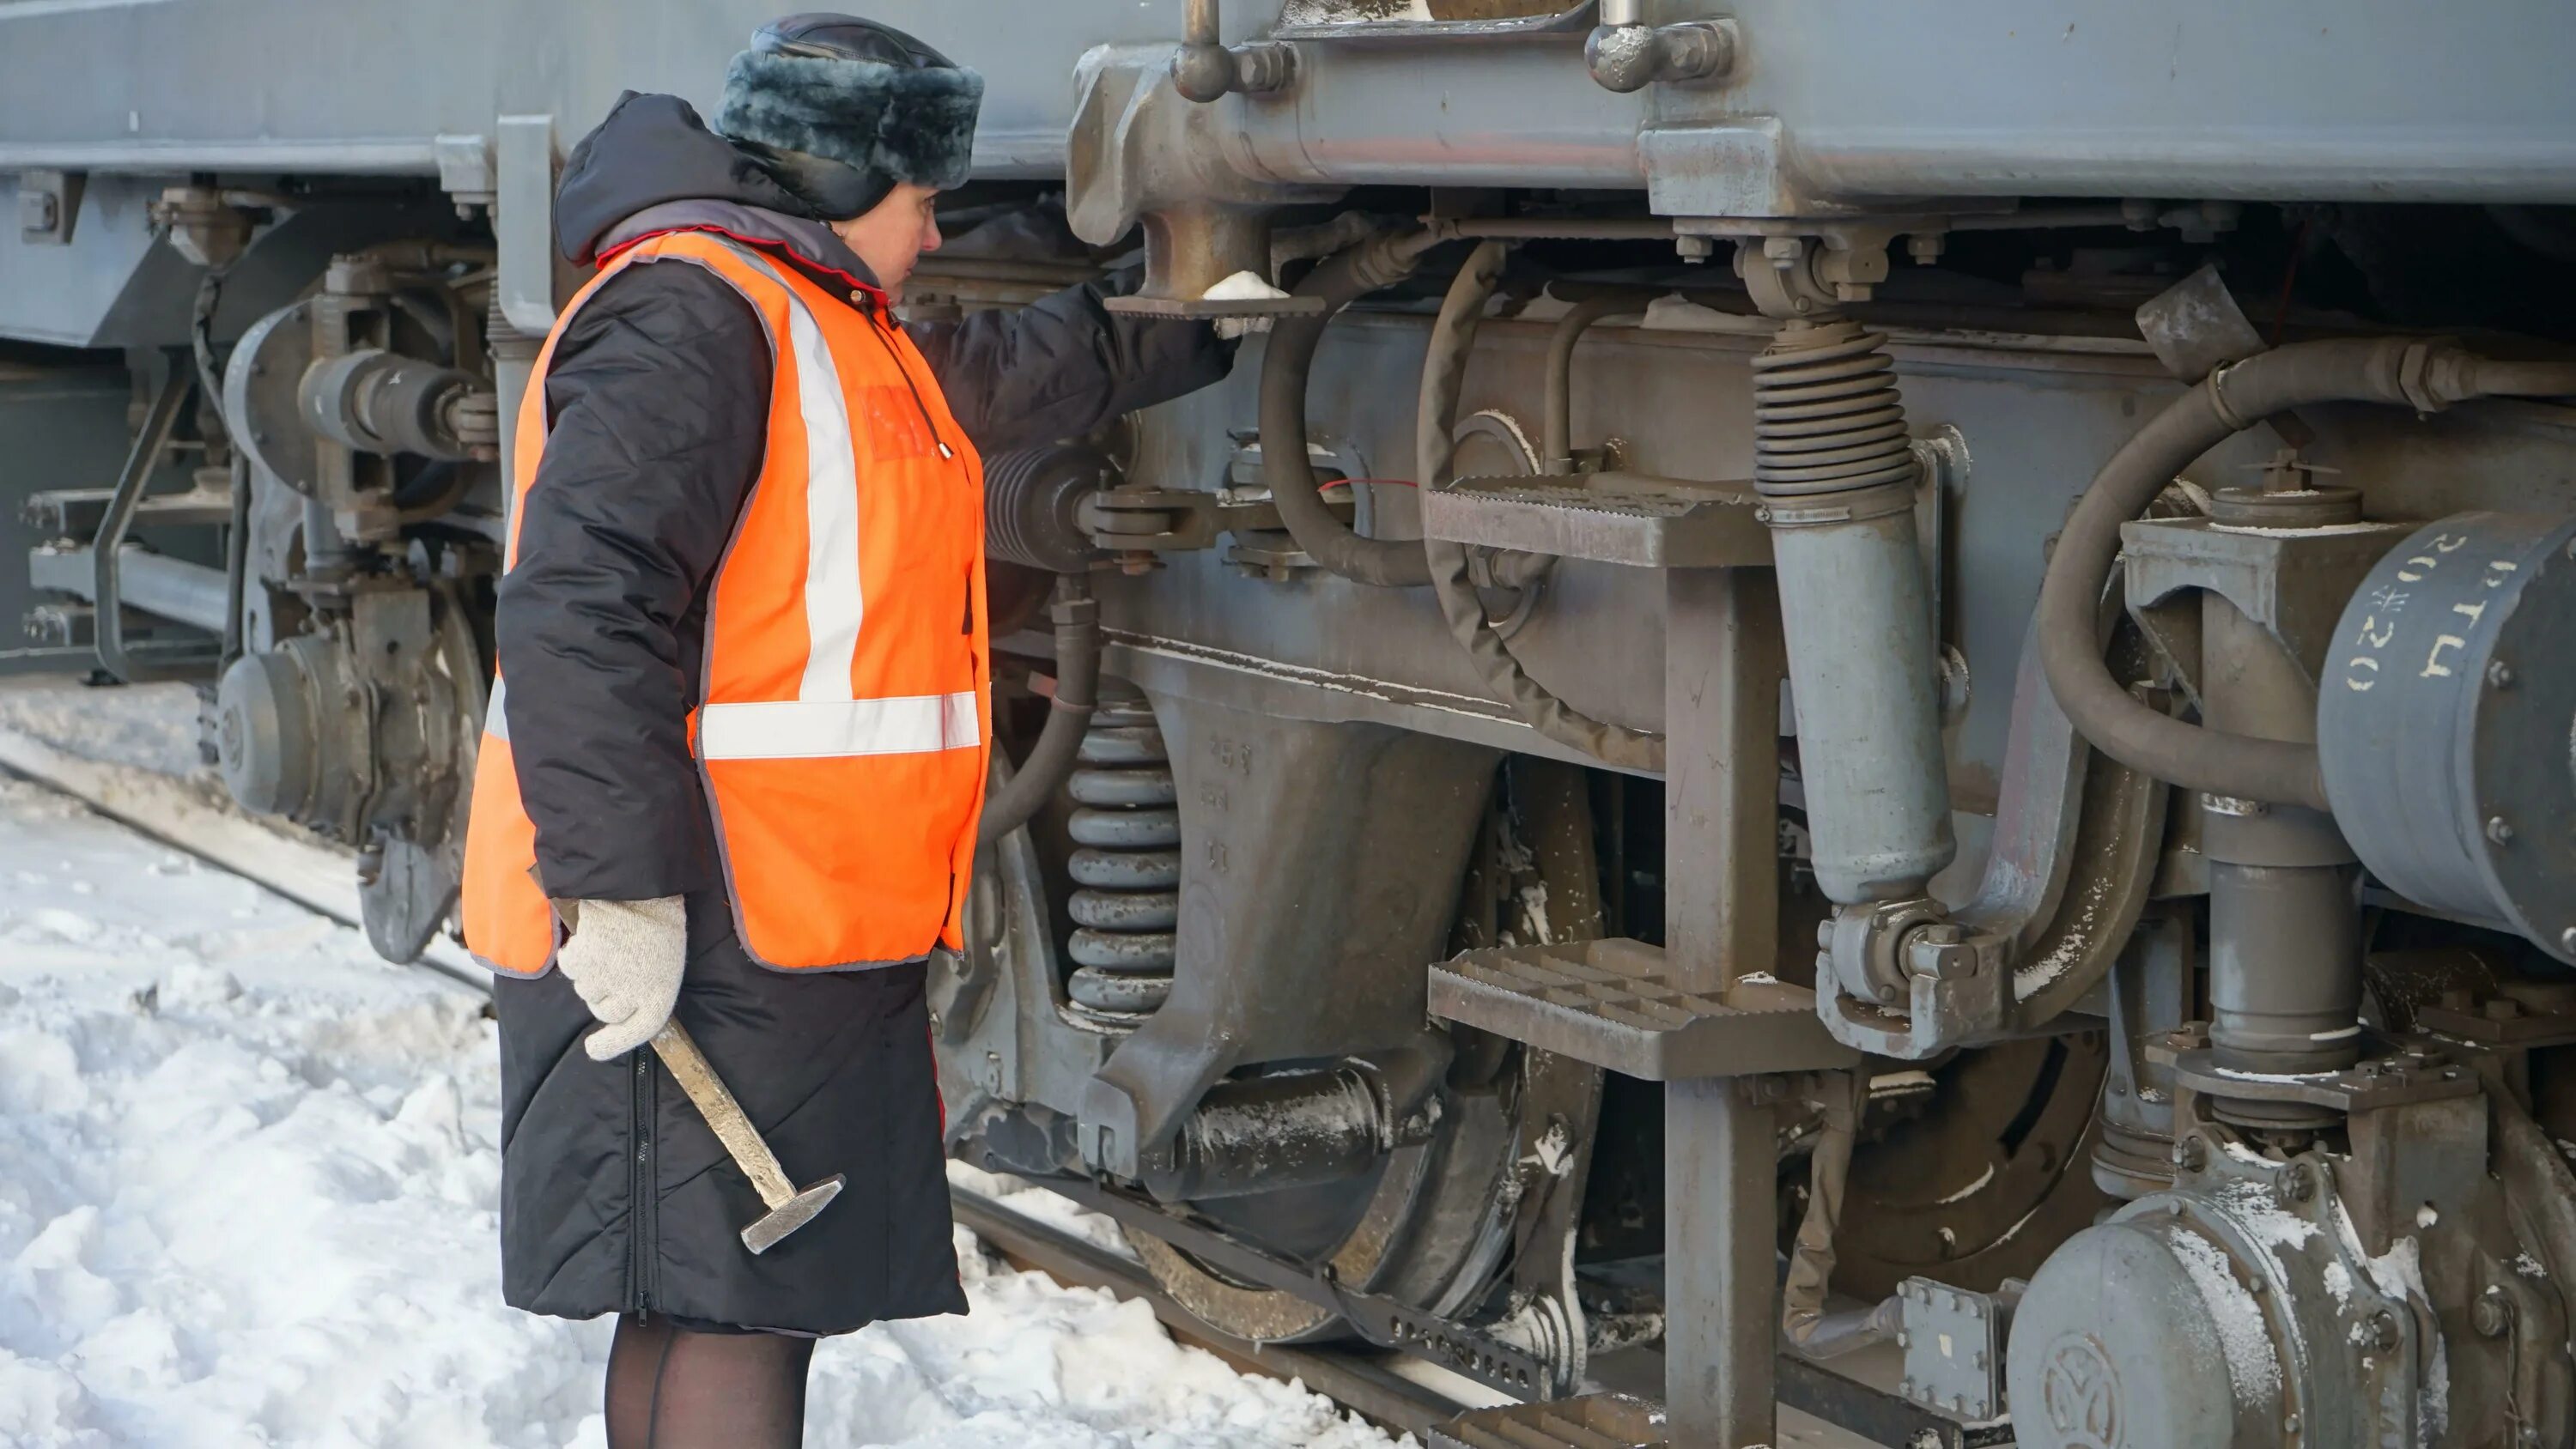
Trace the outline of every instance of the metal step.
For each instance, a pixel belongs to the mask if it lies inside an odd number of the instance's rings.
[[[1429,1002],[1431,1014],[1644,1080],[1661,1081],[1840,1068],[1856,1064],[1859,1054],[1831,1038],[1817,1016],[1813,992],[1763,975],[1739,980],[1723,999],[1686,989],[1669,979],[1663,949],[1631,939],[1620,938],[1576,943],[1476,950],[1430,968]]]
[[[50,537],[87,539],[95,534],[114,492],[113,488],[53,490],[31,494],[22,504],[21,519],[28,527]],[[133,527],[218,527],[231,521],[232,500],[228,492],[194,489],[184,492],[145,496],[137,502]]]
[[[1750,483],[1695,483],[1640,474],[1605,473],[1586,475],[1465,478],[1444,489],[1424,491],[1420,501],[1425,532],[1435,538],[1644,568],[1768,567],[1772,560],[1770,531],[1757,515],[1758,502]]]

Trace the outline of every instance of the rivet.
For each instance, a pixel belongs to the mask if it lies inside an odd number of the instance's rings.
[[[2510,842],[2514,834],[2512,827],[2501,815],[2488,818],[2485,827],[2485,834],[2490,841],[2500,845]]]
[[[2562,949],[2576,954],[2576,927],[2570,927],[2562,931],[2560,938]]]
[[[2515,673],[2508,664],[2500,660],[2490,662],[2486,672],[2487,681],[2493,687],[2499,689],[2511,688],[2515,681]]]
[[[2301,1419],[2297,1413],[2293,1412],[2286,1415],[2283,1421],[2283,1429],[2285,1433],[2294,1434],[2300,1431]]]

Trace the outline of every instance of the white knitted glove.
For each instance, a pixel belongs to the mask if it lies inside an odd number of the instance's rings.
[[[585,1037],[585,1050],[594,1060],[607,1061],[647,1043],[669,1019],[681,986],[687,957],[687,923],[683,898],[676,896],[644,901],[578,901],[570,938],[558,949],[557,964],[602,1027]]]

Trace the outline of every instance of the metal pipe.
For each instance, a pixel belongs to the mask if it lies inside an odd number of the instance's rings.
[[[989,844],[1021,826],[1054,794],[1072,768],[1081,740],[1097,703],[1097,683],[1101,649],[1097,603],[1091,596],[1088,580],[1079,575],[1058,576],[1051,610],[1055,626],[1056,685],[1046,722],[1025,760],[1001,788],[988,796],[978,824],[979,839]]]
[[[1868,1091],[1868,1076],[1864,1070],[1822,1073],[1823,1126],[1810,1158],[1810,1194],[1799,1225],[1782,1294],[1781,1329],[1790,1344],[1811,1359],[1833,1358],[1874,1344],[1895,1333],[1901,1312],[1901,1300],[1890,1297],[1867,1309],[1833,1313],[1826,1310],[1831,1276],[1837,1257],[1834,1242],[1845,1196],[1850,1164]]]
[[[2358,1059],[2363,978],[2359,917],[2352,870],[2343,866],[2272,866],[2213,861],[2209,865],[2211,1043],[2221,1069],[2273,1075],[2338,1070]]]
[[[2133,769],[2205,793],[2328,810],[2313,744],[2264,739],[2182,722],[2138,702],[2112,674],[2100,651],[2095,622],[2101,593],[2119,554],[2121,525],[2135,518],[2187,465],[2233,434],[2284,410],[2335,401],[2377,402],[2429,411],[2478,396],[2552,396],[2576,393],[2576,363],[2499,363],[2420,339],[2310,341],[2277,348],[2216,371],[2144,426],[2105,463],[2078,503],[2049,560],[2037,607],[2038,639],[2049,685],[2067,716],[2093,745]]]
[[[1662,218],[1518,218],[1454,219],[1429,223],[1451,237],[1470,239],[1555,240],[1670,240],[1676,235],[1671,220]]]
[[[1571,453],[1571,370],[1573,354],[1583,334],[1592,326],[1613,315],[1640,315],[1643,305],[1631,298],[1606,295],[1578,301],[1558,322],[1550,337],[1546,366],[1545,403],[1542,426],[1541,471],[1554,474],[1569,474],[1574,471]]]
[[[218,634],[224,629],[229,583],[226,572],[146,552],[138,545],[123,548],[117,567],[118,593],[128,613],[147,614]],[[82,548],[40,548],[29,553],[29,583],[38,589],[64,593],[95,603],[95,575],[92,549]]]
[[[1259,396],[1259,418],[1264,477],[1283,522],[1300,549],[1327,570],[1358,582],[1387,587],[1415,587],[1430,582],[1428,566],[1416,541],[1364,538],[1342,523],[1323,502],[1307,453],[1306,407],[1310,366],[1331,315],[1355,300],[1411,275],[1422,255],[1438,242],[1430,232],[1416,231],[1389,236],[1382,235],[1340,253],[1317,266],[1294,290],[1295,295],[1321,297],[1325,310],[1318,316],[1280,316],[1274,323],[1265,346]]]

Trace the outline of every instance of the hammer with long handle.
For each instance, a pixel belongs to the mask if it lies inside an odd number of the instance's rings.
[[[751,1181],[770,1211],[741,1230],[741,1238],[751,1253],[758,1255],[812,1220],[842,1190],[846,1179],[839,1173],[799,1191],[793,1187],[775,1155],[675,1016],[650,1040],[653,1049],[696,1106],[722,1144]]]
[[[696,1107],[713,1132],[753,1185],[770,1211],[740,1231],[748,1251],[757,1256],[812,1220],[843,1188],[846,1179],[839,1173],[799,1191],[795,1189],[772,1151],[674,1013],[651,1040],[652,1047]],[[578,928],[579,902],[558,899],[552,904],[568,930]]]

